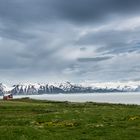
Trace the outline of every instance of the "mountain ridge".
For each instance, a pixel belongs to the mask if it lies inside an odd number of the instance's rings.
[[[59,83],[42,83],[44,84],[36,83],[29,83],[17,84],[10,87],[9,87],[4,84],[0,83],[0,95],[2,95],[6,93],[11,93],[14,95],[26,95],[24,94],[31,95],[45,94],[62,93],[89,93],[114,92],[136,92],[140,91],[140,82],[136,81],[138,82],[110,82],[102,83],[86,82],[77,84],[69,82]]]

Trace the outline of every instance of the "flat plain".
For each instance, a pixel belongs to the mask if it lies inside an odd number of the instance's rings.
[[[49,101],[42,101],[25,98],[23,99],[18,99],[7,101],[0,100],[0,140],[139,140],[140,136],[140,105],[128,105],[116,104],[94,103],[90,102],[82,103],[63,102]]]

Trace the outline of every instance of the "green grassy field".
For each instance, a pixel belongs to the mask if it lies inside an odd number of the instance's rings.
[[[85,103],[79,103],[59,102],[43,101],[39,101],[27,99],[19,99],[21,100],[4,101],[0,100],[0,140],[140,140],[140,106],[132,105],[121,105],[107,104]]]

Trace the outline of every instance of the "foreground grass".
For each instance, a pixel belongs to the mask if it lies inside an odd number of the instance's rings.
[[[19,99],[21,100],[4,101],[0,100],[0,140],[140,140],[140,106],[132,105],[119,105],[107,104],[85,103],[77,103],[61,102],[39,101],[27,99]]]

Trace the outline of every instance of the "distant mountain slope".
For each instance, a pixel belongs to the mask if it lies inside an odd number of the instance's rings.
[[[30,95],[43,94],[62,93],[92,93],[109,92],[135,92],[140,91],[140,82],[126,82],[102,83],[98,83],[88,82],[77,84],[72,83],[68,82],[64,82],[66,83],[55,83],[37,84],[20,84],[14,85],[11,87],[9,87],[1,83],[0,86],[0,95],[2,95],[5,93],[10,92],[15,95],[23,95],[28,94]]]

